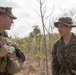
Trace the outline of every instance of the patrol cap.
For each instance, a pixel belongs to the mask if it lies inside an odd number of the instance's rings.
[[[13,19],[17,19],[17,17],[15,17],[12,13],[12,8],[10,7],[0,7],[0,12],[1,14],[5,14],[9,16]]]
[[[54,25],[56,27],[58,27],[58,24],[61,23],[64,25],[71,26],[72,27],[76,27],[76,25],[73,25],[73,21],[71,17],[62,17],[60,18],[59,18],[58,22],[55,22]]]

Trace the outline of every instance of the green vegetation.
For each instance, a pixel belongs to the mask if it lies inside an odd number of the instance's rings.
[[[36,55],[37,58],[40,59],[45,60],[46,58],[44,54],[42,52],[38,51]]]
[[[36,57],[41,59],[45,59],[45,53],[44,49],[43,45],[44,47],[43,40],[43,35],[42,35],[40,30],[38,26],[39,25],[32,27],[34,28],[32,32],[31,31],[28,37],[20,38],[16,36],[14,37],[16,38],[12,38],[11,36],[11,38],[14,42],[18,43],[22,51],[23,53],[24,51],[24,54],[29,56],[30,55],[34,55],[35,56],[36,54]],[[50,52],[53,45],[59,37],[59,34],[55,33],[54,34],[50,34],[51,36],[51,37],[50,39],[48,34],[46,34],[46,43],[48,56],[50,56]],[[51,42],[48,40],[51,39]],[[28,57],[27,56],[27,58],[28,58]]]

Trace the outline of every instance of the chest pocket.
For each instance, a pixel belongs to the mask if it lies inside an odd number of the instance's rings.
[[[0,72],[6,72],[7,63],[7,59],[3,58],[0,58]]]

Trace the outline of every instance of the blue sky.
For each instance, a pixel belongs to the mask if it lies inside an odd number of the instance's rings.
[[[35,25],[39,25],[39,26],[42,31],[41,21],[40,17],[38,15],[40,13],[39,10],[39,2],[38,4],[37,0],[0,0],[0,6],[7,6],[12,7],[12,11],[15,16],[17,16],[17,20],[14,20],[14,25],[12,25],[11,30],[8,31],[9,35],[13,35],[11,36],[16,35],[19,37],[23,37],[28,36],[31,31],[32,33],[33,27],[31,27]],[[46,12],[45,17],[51,13],[53,9],[53,5],[54,7],[54,14],[53,12],[52,17],[55,16],[53,17],[58,17],[58,15],[59,15],[63,12],[61,11],[65,11],[65,8],[67,10],[76,9],[76,0],[46,0],[44,6],[46,5]],[[38,13],[38,14],[36,13],[37,11]],[[48,28],[48,25],[47,26]]]

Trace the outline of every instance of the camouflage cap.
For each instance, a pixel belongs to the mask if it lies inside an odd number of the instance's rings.
[[[5,14],[6,14],[12,18],[13,19],[17,19],[17,17],[15,17],[12,13],[12,8],[10,7],[0,7],[0,13]]]
[[[73,25],[73,21],[72,18],[68,17],[62,17],[60,18],[59,18],[58,22],[55,22],[54,25],[56,27],[58,27],[58,24],[61,23],[68,26],[75,27],[76,27],[76,25]]]

